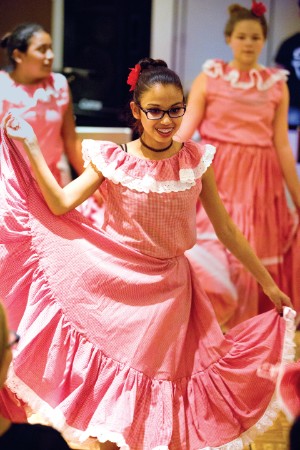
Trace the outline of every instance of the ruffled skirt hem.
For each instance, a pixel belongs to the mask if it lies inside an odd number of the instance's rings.
[[[22,401],[26,403],[26,409],[29,417],[33,414],[37,414],[46,423],[52,426],[61,432],[64,436],[66,440],[83,444],[83,446],[88,445],[90,449],[97,448],[97,442],[104,442],[109,441],[116,444],[122,450],[140,450],[147,447],[136,446],[130,446],[126,439],[125,433],[121,431],[117,431],[104,423],[94,424],[89,424],[84,430],[68,425],[66,416],[59,407],[53,407],[42,399],[14,373],[13,367],[11,366],[7,383],[8,388]],[[207,445],[203,447],[186,446],[179,447],[169,442],[165,442],[165,444],[148,447],[147,450],[183,450],[241,450],[255,440],[257,436],[263,434],[267,429],[271,427],[277,417],[278,413],[281,409],[280,402],[276,397],[275,383],[273,389],[274,393],[262,416],[250,427],[239,435],[230,441],[217,446],[211,445]],[[285,329],[284,333],[282,355],[280,364],[285,364],[294,360],[295,348],[294,339],[295,329],[294,320],[295,314],[293,310],[285,307],[284,312]],[[125,407],[127,399],[125,390],[123,390],[125,399],[122,407]],[[172,391],[175,392],[178,387],[174,381]],[[135,373],[137,377],[146,377],[139,373]],[[231,339],[234,335],[234,328],[231,332]],[[115,365],[116,361],[111,360],[111,363]],[[156,425],[159,426],[159,419]],[[148,391],[144,393],[148,396]],[[126,379],[123,384],[126,385]]]

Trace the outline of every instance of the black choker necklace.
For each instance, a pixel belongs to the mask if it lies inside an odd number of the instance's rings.
[[[171,142],[167,147],[160,149],[156,149],[147,145],[143,140],[141,136],[140,138],[140,141],[143,146],[152,151],[157,152],[163,152],[169,149],[173,144],[173,139]]]

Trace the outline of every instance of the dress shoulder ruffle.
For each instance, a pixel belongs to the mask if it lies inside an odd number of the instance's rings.
[[[25,111],[36,107],[38,103],[49,103],[54,99],[59,104],[66,107],[69,102],[69,93],[68,84],[65,76],[58,73],[51,73],[48,78],[38,83],[31,85],[25,85],[14,82],[6,71],[0,71],[0,84],[2,88],[1,91],[0,101],[7,101],[19,108],[24,108]]]
[[[203,65],[203,70],[206,75],[213,78],[221,78],[230,83],[233,88],[244,89],[248,89],[255,87],[261,91],[268,90],[278,82],[282,81],[286,81],[289,73],[287,70],[276,68],[270,68],[264,67],[260,70],[256,69],[252,69],[247,72],[242,72],[235,68],[230,67],[227,63],[219,59],[208,59]]]
[[[161,160],[148,160],[136,157],[127,153],[118,145],[108,141],[98,141],[87,139],[82,141],[82,151],[85,168],[90,163],[106,178],[117,184],[119,183],[130,189],[145,193],[152,192],[162,193],[183,191],[189,189],[196,184],[197,179],[201,178],[204,173],[211,164],[216,150],[215,147],[209,144],[201,145],[190,140],[186,142],[178,153],[169,158]]]

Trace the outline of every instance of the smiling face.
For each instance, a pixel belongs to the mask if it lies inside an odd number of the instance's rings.
[[[135,102],[131,102],[131,107],[133,115],[136,119],[140,120],[143,128],[143,139],[150,146],[158,148],[166,146],[171,140],[173,136],[179,128],[183,117],[171,118],[166,112],[161,119],[153,120],[148,119],[145,113],[140,109],[149,110],[168,110],[172,108],[178,108],[184,106],[184,101],[182,91],[176,86],[172,84],[162,85],[164,84],[157,83],[143,93],[140,99],[140,103],[141,109]]]
[[[227,43],[230,47],[233,53],[233,62],[235,66],[241,70],[248,70],[257,66],[259,57],[264,46],[265,40],[261,24],[255,20],[243,20],[236,23],[236,24],[231,35],[226,38]]]
[[[13,55],[16,65],[15,71],[24,79],[24,82],[33,83],[48,77],[52,69],[53,60],[54,56],[52,48],[52,40],[50,35],[44,31],[41,31],[34,33],[30,39],[28,47],[26,52],[22,52],[17,49],[14,50]]]

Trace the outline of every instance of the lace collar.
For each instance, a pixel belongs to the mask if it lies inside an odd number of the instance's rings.
[[[222,60],[215,59],[211,59],[204,62],[203,69],[204,73],[213,78],[217,78],[219,77],[228,82],[233,88],[242,89],[249,89],[255,86],[258,90],[263,91],[269,89],[276,83],[279,81],[287,81],[287,79],[289,72],[283,69],[262,67],[262,69],[252,69],[246,72],[239,71],[238,69],[230,67],[228,63],[226,63]]]
[[[82,151],[85,168],[90,163],[106,178],[116,184],[120,184],[132,190],[148,193],[150,192],[163,193],[184,191],[192,188],[211,164],[215,153],[215,147],[209,144],[198,144],[190,140],[185,143],[183,148],[174,156],[161,160],[148,160],[135,157],[123,151],[119,145],[106,141],[96,141],[89,139],[85,139],[82,143]]]

